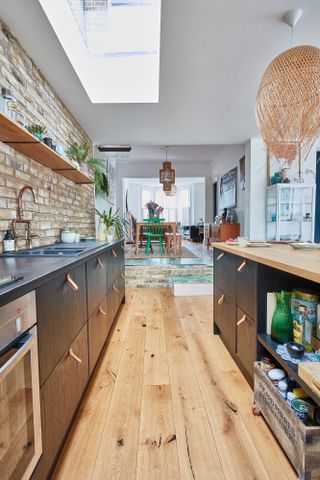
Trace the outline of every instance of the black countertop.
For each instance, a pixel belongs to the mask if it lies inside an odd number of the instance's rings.
[[[96,248],[90,250],[74,257],[48,257],[44,258],[34,257],[5,257],[0,255],[0,275],[6,275],[23,276],[24,278],[12,284],[0,288],[0,306],[4,305],[18,297],[25,294],[54,277],[65,270],[75,267],[102,252],[123,241],[122,240],[107,243],[96,243]]]

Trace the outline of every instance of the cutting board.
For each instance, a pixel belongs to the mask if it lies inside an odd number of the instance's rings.
[[[320,396],[320,362],[303,362],[298,365],[298,374],[316,394]]]

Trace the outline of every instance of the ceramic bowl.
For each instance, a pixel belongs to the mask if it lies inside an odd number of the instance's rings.
[[[286,347],[289,354],[291,356],[298,359],[302,357],[303,356],[305,352],[305,346],[294,342],[289,342]]]
[[[245,247],[247,246],[249,242],[247,237],[237,237],[238,245],[241,247]]]
[[[75,241],[76,236],[75,232],[67,231],[63,231],[61,234],[61,242],[64,243],[74,243]]]

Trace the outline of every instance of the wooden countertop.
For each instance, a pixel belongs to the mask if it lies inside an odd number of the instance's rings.
[[[295,250],[291,246],[275,244],[271,247],[259,247],[257,248],[233,246],[222,242],[213,242],[209,245],[213,247],[239,256],[277,269],[289,273],[315,282],[320,283],[320,250],[318,251]]]

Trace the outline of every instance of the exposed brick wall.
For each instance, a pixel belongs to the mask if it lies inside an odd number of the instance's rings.
[[[38,235],[33,244],[49,244],[55,242],[59,237],[59,231],[64,225],[79,229],[82,235],[90,236],[95,234],[94,207],[94,185],[78,185],[0,142],[0,243],[3,238],[3,232],[7,229],[11,219],[15,218],[18,192],[26,183],[34,188],[37,203],[33,203],[30,195],[26,193],[24,198],[23,207],[25,218],[32,218],[32,233]],[[13,95],[17,100],[18,106],[25,115],[29,124],[34,122],[44,125],[48,131],[48,136],[53,137],[55,143],[61,144],[66,150],[69,133],[78,140],[87,136],[19,43],[12,35],[5,24],[0,19],[0,86],[10,88]],[[21,239],[18,246],[23,247],[24,243]],[[20,229],[19,234],[24,233]]]

